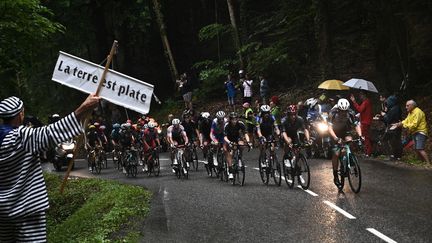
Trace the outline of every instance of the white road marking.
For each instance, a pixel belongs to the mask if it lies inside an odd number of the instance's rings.
[[[317,194],[312,191],[308,189],[304,190],[300,185],[296,186],[301,189],[311,195],[315,197],[319,196],[317,195],[319,194]]]
[[[158,160],[165,161],[171,160],[172,159],[166,158],[161,158]]]
[[[339,207],[334,204],[330,202],[325,200],[324,202],[323,200],[323,202],[337,211],[342,214],[346,217],[350,219],[356,219],[356,217],[355,217]]]
[[[378,231],[373,228],[367,228],[366,230],[380,238],[385,241],[389,243],[396,243],[396,241],[395,241]]]

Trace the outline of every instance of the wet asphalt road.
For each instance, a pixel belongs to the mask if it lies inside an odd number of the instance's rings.
[[[167,153],[161,154],[162,171],[160,177],[149,177],[141,172],[136,178],[128,178],[114,168],[109,160],[110,168],[102,170],[100,175],[89,174],[86,163],[78,159],[75,170],[70,175],[86,177],[98,177],[117,180],[126,183],[144,186],[153,192],[151,211],[145,222],[142,242],[286,242],[385,242],[432,242],[432,189],[432,171],[396,166],[388,162],[360,160],[363,179],[361,192],[357,195],[351,192],[347,182],[343,193],[339,193],[332,181],[331,161],[325,160],[310,160],[311,174],[311,185],[308,192],[299,188],[289,189],[283,180],[280,187],[275,186],[272,179],[268,186],[263,185],[256,169],[258,165],[255,160],[258,156],[258,151],[254,150],[243,155],[247,165],[245,186],[234,186],[214,178],[209,178],[202,163],[198,172],[191,172],[189,180],[178,179],[172,174]]]

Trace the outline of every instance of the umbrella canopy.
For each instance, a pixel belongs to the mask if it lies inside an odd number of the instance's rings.
[[[326,80],[318,86],[319,89],[332,90],[348,90],[350,89],[346,86],[344,86],[342,81],[338,80]]]
[[[372,92],[378,93],[378,91],[372,82],[362,79],[358,79],[354,78],[349,80],[342,84],[344,85],[352,88],[364,90]]]

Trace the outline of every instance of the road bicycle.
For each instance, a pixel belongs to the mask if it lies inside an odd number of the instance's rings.
[[[338,175],[340,184],[338,187],[341,192],[344,188],[345,182],[345,178],[348,177],[349,184],[351,189],[355,194],[360,192],[362,180],[361,175],[361,171],[358,160],[356,156],[352,151],[349,145],[353,143],[358,143],[359,146],[362,147],[362,139],[357,139],[343,142],[340,144],[338,144],[340,151],[338,159],[339,161],[339,166]]]
[[[196,146],[195,142],[193,142],[189,145],[187,155],[188,153],[188,161],[192,166],[193,170],[198,171],[198,164],[199,166],[197,151],[197,144]]]
[[[98,147],[90,149],[87,159],[88,161],[88,166],[90,169],[92,174],[93,173],[100,174],[102,166],[102,162],[100,158],[98,148],[96,148]]]
[[[145,162],[146,160],[148,170],[147,171],[148,176],[151,176],[151,174],[154,174],[155,176],[159,176],[160,172],[160,167],[159,152],[159,148],[157,147],[153,148],[152,147],[151,151],[144,154]]]
[[[271,177],[273,177],[274,181],[275,184],[279,186],[281,185],[281,181],[282,175],[281,177],[282,169],[280,163],[277,158],[277,156],[274,150],[272,150],[272,145],[273,147],[275,143],[274,139],[270,141],[263,141],[262,143],[264,147],[264,148],[261,152],[259,158],[259,171],[262,182],[266,185],[268,185],[269,179]],[[265,165],[265,167],[262,166]]]
[[[178,145],[175,147],[175,151],[174,154],[176,163],[173,164],[173,168],[178,179],[179,179],[183,176],[186,179],[190,178],[189,177],[189,166],[185,156],[186,145]]]
[[[220,144],[216,145],[213,141],[208,149],[207,147],[207,164],[205,164],[205,166],[208,176],[212,177],[214,173],[217,178],[220,176],[220,172],[219,165],[224,162],[222,160],[224,159],[222,145]]]
[[[293,188],[295,182],[295,178],[297,178],[300,185],[305,190],[309,188],[310,184],[310,169],[308,164],[307,159],[302,150],[303,148],[307,148],[309,146],[298,143],[297,144],[293,144],[289,146],[283,157],[283,171],[286,182],[289,188]]]
[[[124,153],[124,157],[123,164],[125,171],[126,176],[129,177],[129,176],[136,177],[138,172],[138,160],[137,155],[138,151],[133,147],[126,149]]]
[[[241,145],[237,143],[231,143],[230,148],[231,146],[232,162],[232,169],[233,177],[232,184],[234,185],[238,184],[242,186],[244,185],[245,181],[245,173],[246,175],[245,168],[245,162],[244,160],[240,160],[240,147],[248,147],[249,151],[250,149],[249,145]]]

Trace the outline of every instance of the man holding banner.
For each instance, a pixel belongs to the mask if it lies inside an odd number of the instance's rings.
[[[13,96],[0,101],[0,117],[3,121],[3,125],[0,125],[0,242],[46,242],[46,220],[45,211],[49,207],[46,186],[43,178],[42,169],[37,156],[40,152],[45,151],[59,143],[69,140],[83,132],[82,120],[87,112],[96,107],[100,98],[92,93],[76,110],[62,119],[47,126],[36,128],[23,127],[24,111],[24,103],[18,98]]]

